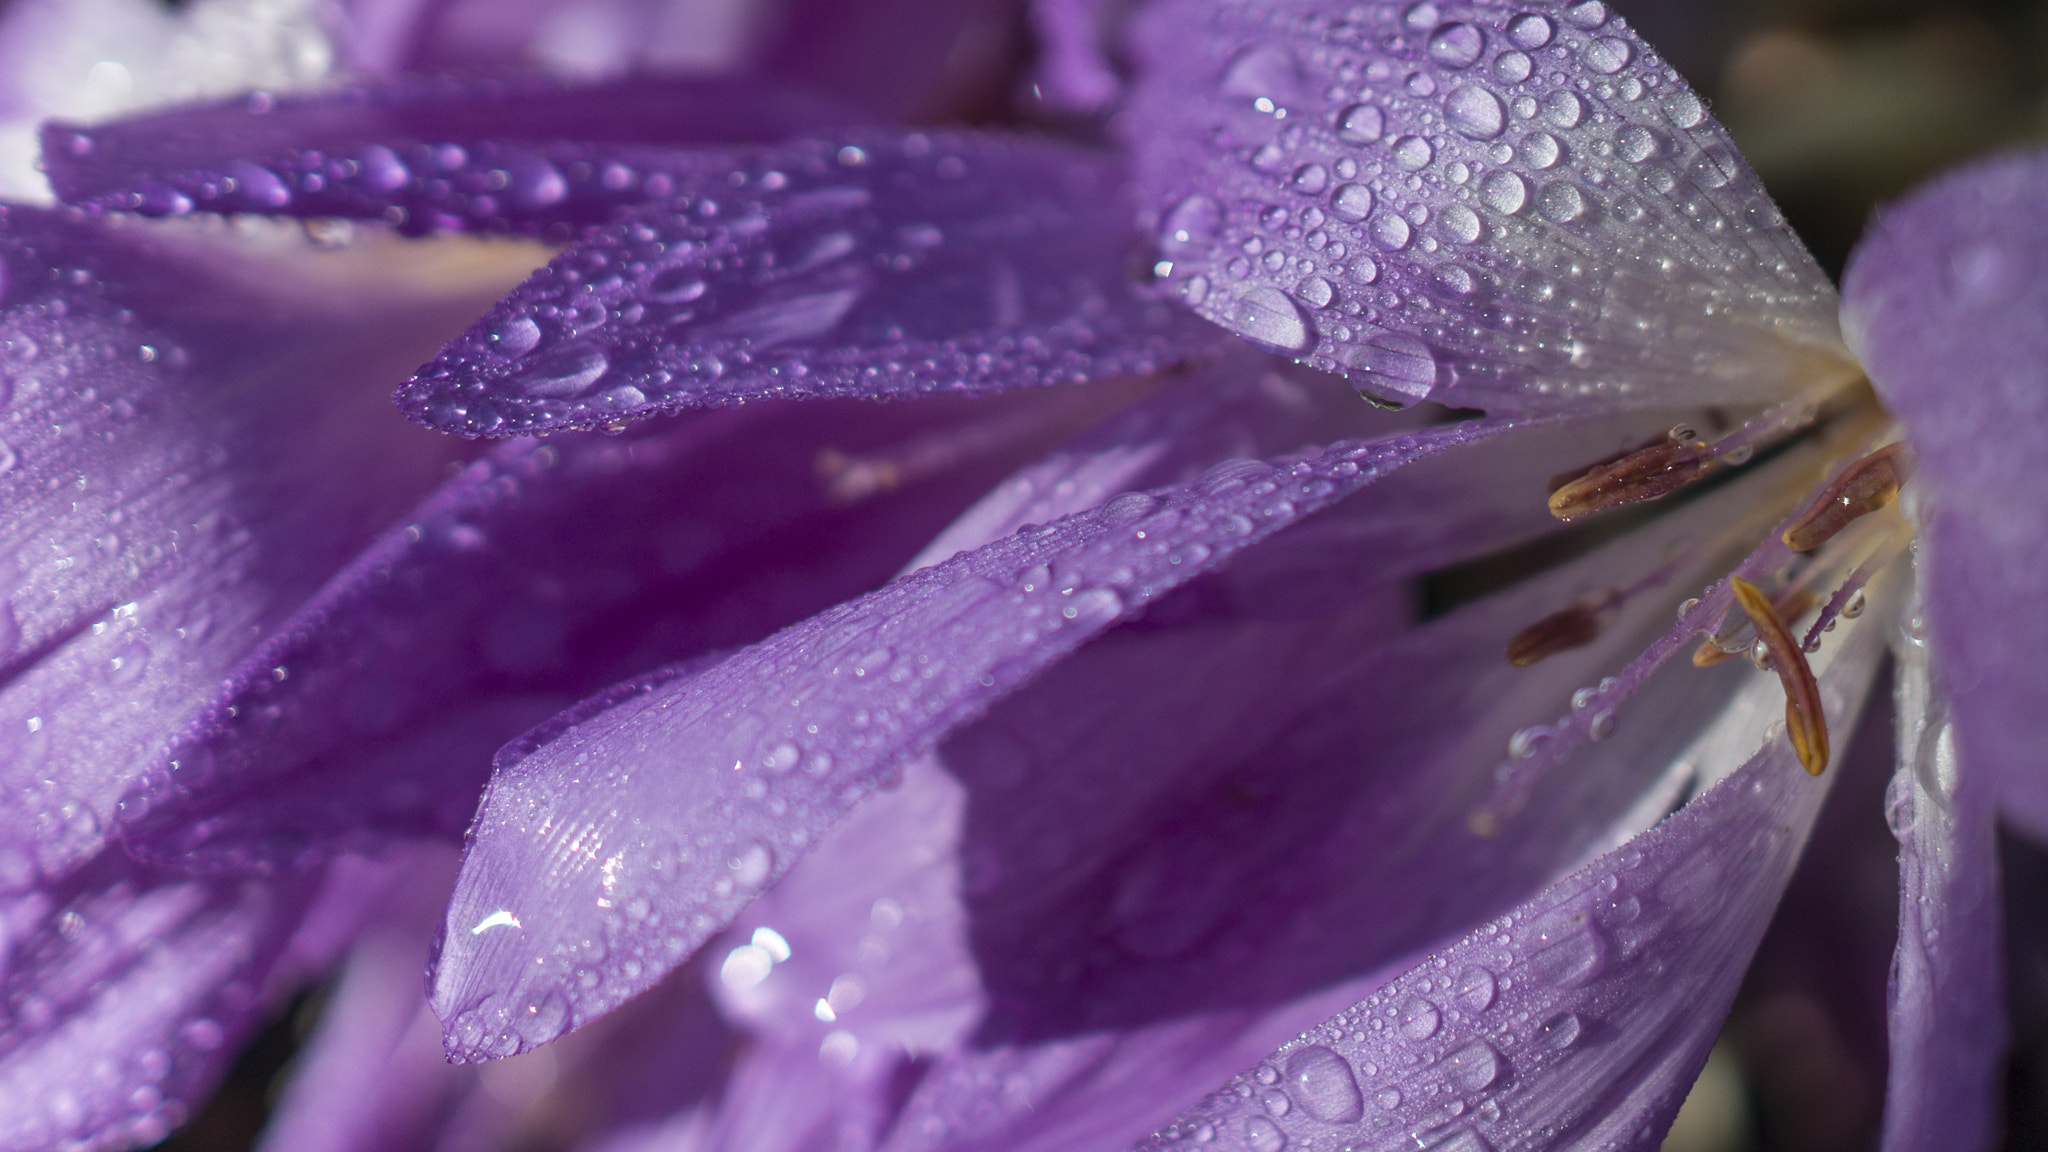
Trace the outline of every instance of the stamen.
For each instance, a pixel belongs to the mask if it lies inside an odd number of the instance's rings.
[[[1714,666],[1751,650],[1755,636],[1753,626],[1739,625],[1703,640],[1692,656],[1694,666],[1702,668]],[[1797,620],[1811,608],[1817,598],[1809,587],[1793,586],[1779,590],[1772,598],[1772,605],[1782,620]]]
[[[1911,473],[1912,459],[1903,440],[1874,451],[1849,465],[1820,493],[1819,497],[1786,528],[1781,539],[1794,551],[1805,552],[1821,546],[1856,519],[1891,504]]]
[[[1739,576],[1730,576],[1729,584],[1736,600],[1753,623],[1787,694],[1786,715],[1788,735],[1803,767],[1815,777],[1825,771],[1829,758],[1829,740],[1818,685],[1798,641],[1792,636],[1770,599],[1755,584]]]
[[[1509,642],[1505,651],[1509,663],[1517,667],[1527,667],[1557,653],[1585,646],[1597,638],[1601,628],[1599,614],[1617,599],[1611,591],[1589,595],[1521,630]]]
[[[1596,465],[1574,480],[1559,487],[1549,497],[1548,505],[1553,517],[1567,522],[1617,507],[1658,499],[1700,478],[1714,463],[1713,457],[1689,429],[1675,429],[1665,439],[1632,452],[1615,461]]]

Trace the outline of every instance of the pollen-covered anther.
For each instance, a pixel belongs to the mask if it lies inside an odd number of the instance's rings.
[[[1599,614],[1611,605],[1616,598],[1612,592],[1603,592],[1580,598],[1572,604],[1541,619],[1517,633],[1506,646],[1506,656],[1509,663],[1517,667],[1531,666],[1555,654],[1587,645],[1597,638],[1602,626]]]
[[[1613,461],[1599,464],[1556,489],[1547,502],[1553,517],[1567,522],[1609,509],[1659,499],[1700,478],[1717,463],[1711,451],[1691,435],[1673,435]]]
[[[1753,583],[1740,577],[1730,576],[1730,586],[1736,600],[1754,624],[1759,640],[1767,650],[1787,696],[1786,711],[1787,733],[1803,767],[1815,777],[1824,772],[1830,757],[1829,739],[1817,681],[1797,639],[1793,637],[1770,598]]]
[[[1890,504],[1911,474],[1912,456],[1903,440],[1886,446],[1853,462],[1822,490],[1816,500],[1783,531],[1782,540],[1790,548],[1801,553],[1821,546],[1855,520]]]

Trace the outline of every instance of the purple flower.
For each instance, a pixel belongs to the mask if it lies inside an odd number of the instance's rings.
[[[960,81],[948,65],[1002,7],[901,2],[855,16],[807,3],[779,34],[736,7],[676,35],[663,7],[353,10],[335,51],[364,80],[321,94],[270,91],[40,135],[61,210],[14,205],[0,222],[0,351],[11,393],[0,460],[14,576],[0,628],[4,1032],[0,1032],[0,1147],[124,1147],[174,1126],[278,995],[348,956],[267,1141],[280,1149],[551,1143],[596,1148],[1539,1148],[1655,1144],[1704,1061],[1887,659],[1896,685],[1902,929],[1892,988],[1887,1148],[1985,1144],[2002,1041],[1994,819],[2048,833],[2028,751],[2043,745],[2040,487],[2048,158],[2020,155],[1957,172],[1880,218],[1837,296],[1696,94],[1602,3],[1039,3],[1042,107],[1104,114],[1115,149],[1028,134],[898,127]],[[667,64],[716,41],[747,66],[717,78],[422,78],[417,70],[528,58],[593,73]],[[321,249],[216,215],[301,217]],[[827,49],[895,45],[900,68]]]

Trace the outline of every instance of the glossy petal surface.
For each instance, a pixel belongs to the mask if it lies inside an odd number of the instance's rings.
[[[400,405],[416,418],[446,431],[496,435],[609,423],[653,411],[774,397],[898,397],[939,392],[977,392],[1112,377],[1162,368],[1215,343],[1213,331],[1129,282],[1128,214],[1119,197],[1120,170],[1108,158],[1071,147],[1019,138],[961,135],[847,136],[732,157],[699,156],[700,171],[671,199],[581,241],[509,296],[400,390]]]
[[[1782,709],[1775,685],[1758,679],[1701,742],[1706,748],[1766,742],[1740,769],[1662,824],[1447,948],[1358,1004],[1307,1032],[1140,1147],[1196,1148],[1222,1137],[1255,1149],[1345,1143],[1474,1149],[1657,1146],[1703,1061],[1825,795],[1826,782],[1810,779],[1767,719]],[[1876,629],[1865,624],[1835,643],[1824,682],[1830,714],[1852,720],[1882,651]]]
[[[127,838],[134,850],[192,867],[269,868],[416,835],[455,839],[470,820],[495,748],[578,699],[653,666],[746,643],[882,583],[969,498],[1034,448],[1123,398],[1120,393],[1067,390],[978,402],[954,398],[921,405],[759,405],[647,426],[631,436],[578,435],[508,443],[464,469],[390,529],[243,658],[160,768],[131,786]]]
[[[1248,544],[1409,462],[1500,431],[1501,425],[1463,425],[1366,445],[1342,444],[1278,466],[1242,461],[1185,488],[1119,497],[1100,508],[926,568],[704,670],[593,702],[505,751],[476,826],[438,959],[432,999],[450,1028],[450,1053],[470,1059],[522,1050],[619,1003],[697,947],[898,764],[1107,627]],[[595,978],[579,987],[579,966]]]
[[[2004,1093],[2006,1027],[2003,931],[1992,779],[1966,771],[1959,755],[1950,704],[1930,677],[1926,649],[1911,646],[1900,653],[1897,689],[1900,759],[1887,799],[1887,814],[1901,845],[1898,942],[1891,973],[1889,1059],[1882,1147],[1890,1152],[1935,1148],[1982,1149],[1995,1145]]]
[[[53,122],[42,130],[43,152],[52,185],[62,200],[96,209],[176,216],[198,211],[389,220],[414,233],[438,230],[543,233],[566,240],[570,229],[602,224],[641,202],[667,199],[679,178],[704,167],[671,147],[779,140],[801,132],[843,128],[850,116],[821,101],[753,80],[644,78],[584,85],[541,74],[488,79],[408,78],[317,95],[277,97],[263,91],[224,102],[177,108],[90,127]]]
[[[62,883],[0,905],[9,952],[0,983],[7,1027],[0,1042],[0,1147],[24,1151],[62,1146],[115,1149],[161,1140],[209,1090],[237,1043],[259,1023],[266,983],[306,908],[311,884],[189,880],[150,872],[110,852]]]
[[[1501,411],[1774,398],[1815,374],[1844,372],[1831,288],[1697,95],[1600,2],[1526,11],[1503,3],[1434,1],[1422,4],[1153,4],[1140,19],[1135,99],[1122,126],[1156,220],[1158,248],[1184,301],[1217,323],[1400,403],[1428,399]]]
[[[431,485],[449,451],[383,411],[377,381],[445,331],[473,299],[392,281],[382,301],[364,303],[316,284],[310,267],[207,257],[136,229],[100,229],[17,208],[0,225],[0,251],[10,280],[0,318],[7,402],[0,419],[0,651],[0,890],[14,889],[93,854],[116,819],[115,802],[196,712],[259,632],[282,620],[384,522]],[[368,328],[380,334],[376,350],[333,353]],[[362,476],[351,465],[371,456],[381,467]]]
[[[2042,768],[2048,744],[2048,615],[2030,608],[2041,600],[2048,553],[2048,355],[2048,209],[2048,155],[2032,152],[1995,160],[1949,175],[1884,213],[1853,259],[1845,281],[1845,320],[1876,388],[1907,426],[1930,498],[1921,572],[1935,673],[1952,701],[1958,751],[1969,771],[1995,776],[2004,810],[2037,838],[2048,837],[2048,774]]]

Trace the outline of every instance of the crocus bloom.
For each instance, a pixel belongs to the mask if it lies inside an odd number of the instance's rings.
[[[313,97],[271,93],[42,135],[52,184],[84,214],[9,209],[5,315],[24,430],[7,451],[25,541],[12,616],[10,785],[27,797],[0,845],[14,903],[0,1141],[118,1145],[161,1133],[276,983],[325,962],[373,915],[271,1138],[282,1148],[490,1140],[550,1084],[539,1118],[608,1148],[1559,1147],[1655,1144],[1697,1072],[1801,849],[1887,649],[1895,653],[1901,758],[1891,809],[1904,848],[1887,1145],[1977,1147],[1990,1136],[2000,1019],[1993,816],[2048,833],[2030,754],[2044,733],[2039,586],[2046,159],[2019,156],[1952,175],[1883,219],[1836,296],[1694,93],[1603,4],[1150,2],[1117,22],[1129,85],[1094,51],[1100,6],[1047,0],[1033,19],[1057,49],[1042,81],[1056,104],[1115,108],[1116,153],[1034,137],[891,127],[903,103],[818,99],[763,80],[389,80]],[[403,358],[393,314],[422,330],[528,248],[466,246],[454,272],[337,312],[354,284],[263,302],[263,264],[120,215],[291,214],[533,237],[568,245],[402,385],[400,407],[445,432],[519,437],[478,453],[369,422],[308,372],[374,374],[358,349]],[[511,1060],[467,1083],[417,1064],[419,923],[440,922],[427,997],[455,1061]],[[1493,563],[1571,521],[1686,490],[1664,514],[1575,542],[1562,563]],[[475,811],[451,899],[389,897],[433,871],[394,847],[457,833]],[[1422,578],[1450,593],[1424,617],[1408,592]]]

